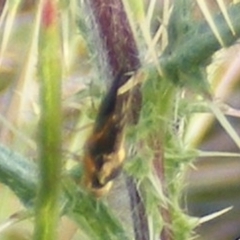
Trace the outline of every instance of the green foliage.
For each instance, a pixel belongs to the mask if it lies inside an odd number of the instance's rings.
[[[206,69],[209,59],[221,46],[208,24],[205,20],[198,22],[193,20],[191,0],[182,0],[174,2],[172,12],[167,29],[168,35],[168,46],[155,61],[147,62],[141,58],[142,65],[141,70],[146,72],[147,78],[141,87],[143,100],[140,117],[138,124],[127,129],[126,147],[136,151],[127,155],[129,159],[123,167],[126,174],[134,179],[137,190],[144,205],[147,219],[145,223],[149,229],[149,239],[160,238],[162,232],[166,234],[164,240],[185,240],[193,238],[195,228],[199,223],[199,219],[190,217],[182,206],[183,190],[185,186],[185,173],[187,168],[193,164],[194,159],[203,153],[191,148],[185,144],[184,139],[191,114],[198,112],[213,112],[238,146],[240,145],[239,138],[218,107],[211,103],[210,85],[206,80],[207,76]],[[63,78],[72,70],[64,65],[73,59],[62,57],[70,52],[66,46],[70,45],[75,41],[70,37],[74,30],[68,31],[74,18],[72,14],[67,15],[73,7],[71,2],[63,1],[58,5],[53,1],[49,1],[54,9],[46,13],[52,15],[45,19],[40,18],[36,22],[36,28],[41,28],[40,34],[33,34],[32,43],[39,42],[38,59],[38,77],[40,88],[40,124],[35,126],[35,135],[38,131],[37,150],[38,165],[9,148],[0,145],[0,182],[8,186],[15,194],[27,209],[34,209],[35,225],[34,239],[48,240],[57,239],[57,228],[60,217],[65,215],[74,221],[82,234],[86,239],[103,240],[133,239],[135,233],[129,232],[130,227],[114,214],[107,198],[97,199],[88,193],[80,182],[83,171],[81,164],[77,163],[67,171],[63,163],[61,149],[63,145],[81,154],[76,158],[80,160],[88,130],[76,131],[69,137],[62,139],[62,107],[61,86]],[[78,115],[75,121],[77,127],[84,128],[87,123],[94,122],[102,91],[108,83],[101,80],[89,87],[89,82],[79,81],[84,87],[76,93],[77,107],[73,111],[79,110]],[[235,35],[231,31],[222,14],[215,15],[213,18],[226,46],[232,45],[240,36],[239,13],[240,4],[236,4],[228,8],[228,13],[232,19]],[[149,9],[147,16],[144,11],[143,1],[134,1],[125,2],[132,14],[133,22],[136,26],[136,40],[139,47],[146,44],[147,48],[156,47],[151,41],[144,43],[141,34],[147,38],[148,29],[140,34],[137,24],[147,21],[151,23],[153,9]],[[83,16],[78,21],[83,42],[89,47],[90,65],[94,65],[93,60],[101,52],[109,53],[107,49],[98,49],[100,45],[100,39],[90,42],[92,32],[97,36],[98,29],[89,29],[87,14],[82,11]],[[65,27],[62,33],[54,15],[60,9],[64,20],[68,19],[69,27]],[[34,69],[32,62],[35,51],[31,51],[22,77],[27,83],[28,69]],[[133,218],[130,224],[133,231],[143,231],[143,229],[134,229],[135,223],[143,219]],[[94,73],[92,79],[98,79],[102,74],[97,69],[90,69]],[[117,198],[126,198],[131,196],[131,192],[126,193],[120,192]],[[189,98],[180,97],[187,90],[193,95]],[[10,87],[3,82],[0,87],[3,92]],[[138,206],[130,207],[129,215],[138,210]],[[121,58],[126,57],[124,49],[121,49]],[[204,96],[207,100],[198,100],[197,96]],[[131,61],[131,56],[126,61],[130,67]],[[150,6],[154,6],[154,1],[150,1]],[[9,78],[3,73],[0,77]],[[9,74],[15,77],[16,72]],[[9,35],[4,30],[5,36]],[[71,51],[77,51],[77,47]],[[115,68],[110,72],[116,72]]]

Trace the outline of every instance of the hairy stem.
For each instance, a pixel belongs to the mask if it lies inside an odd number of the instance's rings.
[[[106,59],[107,65],[105,71],[110,72],[111,79],[111,83],[120,71],[124,73],[136,71],[140,67],[140,63],[138,50],[123,4],[121,0],[116,0],[106,4],[106,0],[88,0],[87,2],[93,18],[92,22],[95,23],[95,30],[97,34],[94,35],[99,37],[98,38],[100,49],[99,54],[101,58]],[[129,191],[130,196],[131,206],[134,207],[133,222],[136,239],[148,239],[147,234],[148,236],[148,225],[143,204],[136,187],[135,182],[128,179],[131,184],[131,191]],[[137,85],[131,93],[131,106],[128,113],[130,122],[136,123],[138,120],[141,107],[141,100],[140,85]],[[127,99],[129,98],[129,94],[127,93],[118,99],[117,111],[121,111],[122,107],[126,104]],[[123,76],[120,83],[124,84],[128,80],[129,76]],[[140,235],[145,236],[140,238]]]

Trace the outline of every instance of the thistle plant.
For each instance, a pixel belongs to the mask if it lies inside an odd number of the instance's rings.
[[[239,136],[224,115],[234,110],[225,104],[214,101],[216,96],[224,98],[227,93],[218,91],[223,81],[214,82],[209,70],[214,67],[216,55],[223,49],[234,46],[240,35],[239,14],[240,4],[215,1],[219,6],[219,11],[211,12],[205,1],[182,0],[171,2],[166,0],[159,3],[153,0],[147,2],[136,0],[117,0],[109,2],[102,0],[68,1],[43,0],[36,3],[28,3],[20,1],[4,1],[1,12],[0,25],[2,26],[0,42],[0,87],[1,91],[0,168],[1,196],[7,195],[10,188],[11,194],[2,199],[2,205],[8,207],[8,201],[21,202],[16,209],[6,211],[0,208],[1,218],[0,233],[1,239],[11,239],[11,229],[22,223],[30,239],[42,240],[53,239],[91,239],[182,240],[196,238],[195,229],[204,222],[214,219],[228,211],[231,207],[219,211],[207,216],[190,216],[185,200],[184,189],[188,183],[185,177],[187,170],[193,166],[196,158],[210,155],[239,157],[238,153],[204,152],[197,149],[206,134],[212,119],[216,118],[236,145],[240,146]],[[96,121],[99,107],[117,75],[123,72],[122,83],[116,95],[120,108],[130,102],[126,112],[128,118],[124,132],[124,140],[125,158],[120,175],[113,180],[113,188],[100,199],[90,193],[82,180],[86,172],[83,163],[89,136]],[[23,239],[24,234],[20,231],[14,239]],[[232,80],[230,84],[233,88],[237,82]],[[207,121],[202,113],[208,113]]]

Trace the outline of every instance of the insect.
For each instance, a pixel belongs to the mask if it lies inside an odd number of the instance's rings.
[[[85,145],[85,151],[83,159],[84,171],[84,183],[89,190],[97,196],[100,196],[109,191],[111,187],[113,179],[118,175],[121,170],[125,155],[123,144],[124,140],[124,131],[126,123],[126,112],[123,111],[127,108],[128,99],[124,99],[120,96],[118,96],[118,91],[121,85],[121,80],[124,74],[118,74],[112,85],[101,103],[93,129]]]
[[[143,71],[139,71],[130,77],[122,73],[119,73],[113,82],[105,97],[101,102],[95,123],[92,132],[86,142],[83,160],[84,172],[84,184],[95,196],[100,197],[109,191],[113,183],[113,179],[117,177],[121,170],[125,156],[124,144],[125,132],[125,128],[131,117],[129,113],[131,109],[133,90],[139,90],[139,83],[145,80],[146,77]]]

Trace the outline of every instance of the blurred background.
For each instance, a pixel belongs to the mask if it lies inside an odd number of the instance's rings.
[[[35,19],[37,10],[36,1],[32,0],[12,1],[1,0],[0,5],[0,131],[0,142],[34,160],[36,159],[36,125],[39,117],[38,98],[38,84],[35,76],[37,56],[36,49],[37,37],[34,33],[35,29]],[[233,207],[230,211],[214,219],[199,226],[196,230],[198,240],[236,240],[240,235],[240,157],[214,156],[197,158],[194,165],[186,174],[186,186],[184,194],[184,201],[187,205],[187,211],[191,216],[202,217],[218,211],[228,207]],[[82,114],[83,104],[76,95],[79,91],[84,95],[84,91],[94,78],[91,63],[93,56],[88,52],[86,41],[80,34],[76,23],[78,20],[77,3],[69,4],[62,0],[61,18],[64,44],[65,64],[66,68],[63,85],[63,98],[64,116],[67,121],[64,131],[66,141],[64,148],[68,149],[67,140],[72,139],[72,126],[76,126],[76,117]],[[208,78],[213,86],[215,98],[227,104],[227,118],[237,133],[240,134],[240,73],[240,47],[238,43],[228,49],[224,49],[217,53],[208,69]],[[239,149],[223,127],[211,115],[202,113],[194,116],[194,131],[202,135],[195,144],[201,151],[239,153]],[[6,187],[0,184],[0,224],[5,222],[13,214],[24,208],[11,191]],[[13,239],[30,239],[32,228],[32,221],[28,219],[6,229],[0,233],[0,239],[8,240]],[[62,240],[71,239],[77,227],[70,220],[62,219],[66,228],[60,230]],[[164,0],[155,2],[152,31],[155,31],[160,22],[159,15],[162,11]],[[206,0],[208,8],[212,14],[220,11],[217,1]],[[195,7],[193,7],[195,20],[202,21],[205,17],[194,0]],[[145,2],[146,10],[154,1],[149,0]],[[227,7],[232,1],[224,1]]]
[[[212,220],[201,225],[197,230],[200,240],[210,239],[233,240],[240,238],[240,190],[240,157],[208,157],[200,158],[196,160],[193,168],[188,170],[186,181],[186,190],[188,211],[193,216],[205,216],[228,207],[233,207],[230,211]],[[239,149],[220,124],[216,121],[214,121],[205,137],[199,147],[202,150],[206,151],[239,153]],[[239,78],[238,80],[238,84],[227,99],[226,102],[234,108],[240,109]],[[239,117],[228,116],[227,118],[239,135],[240,133],[240,124]],[[198,131],[202,131],[200,127]]]

